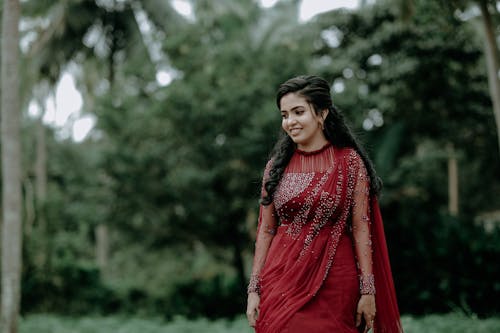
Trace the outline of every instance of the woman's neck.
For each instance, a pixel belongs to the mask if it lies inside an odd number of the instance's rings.
[[[316,141],[309,144],[304,145],[298,144],[297,147],[300,150],[305,152],[309,152],[318,150],[322,148],[330,142],[325,138],[323,136],[323,138],[316,140],[314,140]]]

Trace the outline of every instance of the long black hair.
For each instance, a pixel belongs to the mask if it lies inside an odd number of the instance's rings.
[[[316,114],[320,115],[322,111],[326,109],[329,111],[325,119],[323,132],[327,140],[335,147],[351,147],[359,154],[363,161],[370,178],[370,193],[376,195],[380,192],[382,185],[381,179],[377,176],[372,163],[364,149],[355,137],[346,122],[341,112],[333,105],[328,82],[322,78],[317,76],[297,76],[281,84],[277,92],[276,101],[279,110],[282,97],[290,93],[295,93],[305,98],[308,103],[312,105]],[[268,177],[264,184],[264,187],[267,193],[261,200],[262,205],[269,205],[272,201],[277,186],[297,146],[284,131],[272,150],[271,157],[272,163]]]

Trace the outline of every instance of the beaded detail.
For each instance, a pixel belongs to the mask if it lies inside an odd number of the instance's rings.
[[[282,208],[281,207],[293,198],[301,194],[310,184],[314,177],[314,173],[287,173],[283,175],[279,185],[276,190],[274,197],[274,202],[276,209]]]
[[[330,167],[322,176],[311,191],[307,195],[305,201],[301,206],[299,211],[293,218],[292,223],[290,223],[286,233],[292,237],[297,238],[301,232],[303,226],[309,223],[309,218],[310,211],[318,194],[328,179],[331,173],[332,169]],[[329,216],[321,216],[318,210],[314,219],[318,225],[319,224],[318,219],[320,218],[325,221],[327,220]],[[304,247],[308,246],[307,239]],[[312,235],[308,236],[312,238]]]
[[[375,287],[375,282],[374,275],[372,274],[363,274],[359,276],[360,288],[360,294],[363,295],[375,295],[376,292]]]
[[[259,275],[251,275],[247,289],[247,293],[249,294],[253,292],[257,293],[259,296],[261,292],[261,280]]]
[[[353,205],[353,194],[355,186],[354,172],[356,167],[355,165],[356,157],[357,156],[354,150],[351,150],[348,156],[343,157],[347,159],[347,180],[345,198],[347,202],[344,206],[340,216],[338,219],[339,221],[343,221],[343,223],[337,223],[334,227],[331,232],[332,241],[328,250],[328,260],[324,274],[323,281],[327,278],[331,266],[332,266],[338,243],[341,235],[346,225],[346,222],[350,212]],[[339,168],[339,181],[337,182],[337,186],[341,192],[342,189],[342,181],[344,177],[340,178],[344,171],[342,168]]]

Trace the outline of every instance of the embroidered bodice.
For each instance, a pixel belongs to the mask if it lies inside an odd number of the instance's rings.
[[[260,274],[266,263],[266,258],[269,248],[276,233],[284,233],[283,237],[287,237],[302,244],[296,253],[290,252],[289,256],[297,256],[297,260],[314,257],[314,251],[326,246],[323,272],[323,279],[327,275],[335,254],[336,245],[341,234],[347,232],[352,234],[357,262],[360,275],[360,290],[362,294],[375,294],[372,271],[372,257],[369,210],[369,178],[361,157],[352,149],[347,148],[341,149],[328,144],[321,149],[311,152],[306,152],[296,149],[277,187],[271,204],[260,208],[259,223],[256,240],[256,247],[249,291],[259,291]],[[270,160],[264,174],[264,182],[272,165]],[[320,236],[323,234],[329,237]]]

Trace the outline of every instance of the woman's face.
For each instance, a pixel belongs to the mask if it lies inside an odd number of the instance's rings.
[[[284,130],[292,139],[296,143],[298,148],[304,150],[314,150],[320,148],[327,142],[322,130],[323,118],[316,114],[312,105],[308,103],[304,97],[295,93],[288,93],[281,98],[280,102],[280,106],[282,118],[282,127]],[[323,113],[323,117],[326,117],[328,111],[326,109]]]

